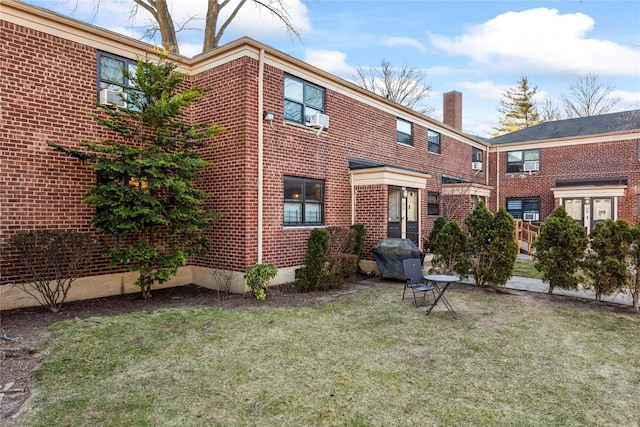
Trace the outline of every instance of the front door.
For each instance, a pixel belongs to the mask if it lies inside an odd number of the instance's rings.
[[[607,197],[593,198],[586,197],[582,198],[568,198],[563,200],[563,205],[568,214],[581,225],[585,227],[586,232],[589,233],[597,223],[606,221],[608,219],[613,219],[613,197]]]
[[[392,238],[406,238],[411,240],[418,246],[418,242],[419,232],[418,228],[419,220],[419,198],[417,189],[405,189],[398,187],[392,187],[390,186],[388,190],[388,230],[387,237]]]

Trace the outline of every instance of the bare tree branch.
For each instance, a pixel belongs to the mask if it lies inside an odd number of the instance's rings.
[[[594,73],[590,73],[579,76],[571,86],[568,95],[561,95],[561,99],[564,105],[565,111],[568,117],[584,117],[604,114],[610,111],[621,101],[620,97],[613,96],[612,94],[615,89],[610,82],[603,82],[599,81],[598,75]]]
[[[351,77],[355,84],[371,92],[373,92],[389,100],[412,109],[417,112],[423,114],[428,115],[434,112],[435,107],[423,104],[422,101],[429,97],[431,89],[430,85],[426,83],[427,74],[423,71],[417,68],[410,66],[405,63],[399,68],[394,67],[389,61],[382,59],[379,67],[369,67],[367,68],[360,66],[355,69],[357,74]]]

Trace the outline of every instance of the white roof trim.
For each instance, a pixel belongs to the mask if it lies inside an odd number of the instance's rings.
[[[627,185],[608,185],[606,186],[583,186],[561,187],[557,187],[551,188],[554,194],[554,198],[559,198],[563,199],[570,198],[576,198],[609,197],[620,197],[624,196]]]
[[[354,186],[373,185],[387,185],[422,189],[426,189],[426,180],[432,177],[430,175],[418,172],[405,170],[386,166],[372,168],[349,170],[352,177]]]

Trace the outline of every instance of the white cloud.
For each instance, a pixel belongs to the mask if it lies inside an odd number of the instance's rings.
[[[346,63],[347,56],[344,52],[325,50],[307,50],[305,53],[304,61],[325,71],[340,76],[350,76],[355,73],[355,68]]]
[[[416,48],[419,52],[426,52],[425,46],[417,40],[412,38],[404,37],[387,37],[382,40],[382,44],[389,47],[402,46],[408,46]]]
[[[610,76],[637,76],[640,59],[640,49],[615,43],[605,40],[590,39],[585,37],[586,33],[593,29],[595,24],[594,19],[582,13],[561,14],[555,9],[540,8],[517,12],[504,13],[482,24],[468,27],[463,35],[452,38],[431,34],[430,39],[435,47],[453,55],[467,55],[476,63],[493,70],[536,70],[561,74],[583,74],[587,72]]]
[[[463,93],[467,91],[476,95],[483,99],[494,101],[498,101],[501,99],[502,95],[506,89],[511,88],[511,86],[505,85],[498,85],[491,81],[486,80],[478,82],[463,81],[454,83],[454,86],[463,90]]]

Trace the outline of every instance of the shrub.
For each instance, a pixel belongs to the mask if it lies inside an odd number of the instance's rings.
[[[220,269],[212,269],[210,275],[212,281],[216,288],[218,300],[223,300],[228,298],[233,283],[232,280],[234,275],[233,271]]]
[[[277,275],[277,266],[266,263],[262,263],[248,268],[245,273],[247,284],[255,298],[259,300],[264,300],[266,297],[266,290],[268,287],[271,280]]]
[[[639,301],[640,297],[640,221],[631,230],[631,244],[629,247],[629,256],[627,259],[628,265],[631,275],[628,287],[632,297],[633,305],[635,311],[638,312],[640,311]]]
[[[433,252],[435,239],[438,234],[443,227],[447,224],[448,220],[444,217],[439,217],[434,221],[434,226],[430,233],[428,238],[424,241],[424,248],[425,252]]]
[[[327,263],[319,289],[324,290],[342,287],[348,281],[354,278],[358,271],[358,265],[359,259],[357,255],[353,254],[341,253],[343,254],[333,254],[328,256]]]
[[[299,291],[306,292],[321,288],[321,282],[330,246],[330,233],[327,229],[314,228],[311,232],[307,242],[307,248],[304,259],[304,267],[301,269],[299,279],[297,283],[297,287]]]
[[[576,274],[584,256],[587,240],[584,228],[568,215],[563,207],[559,205],[545,220],[536,239],[533,244],[535,251],[535,268],[542,273],[542,279],[549,284],[548,295],[552,294],[555,287],[566,289],[577,289],[579,280]]]
[[[587,280],[586,286],[594,289],[596,301],[600,301],[603,295],[607,295],[625,288],[630,277],[625,260],[628,255],[632,239],[631,230],[628,223],[623,220],[609,220],[597,224],[589,235],[590,241],[590,246],[583,264]]]
[[[42,305],[47,306],[51,312],[57,313],[65,302],[68,292],[75,280],[83,275],[88,269],[97,243],[90,235],[81,232],[60,230],[36,230],[11,236],[8,243],[8,250],[14,254],[27,271],[22,282],[14,285],[33,297]]]
[[[350,227],[353,234],[353,247],[346,252],[356,254],[359,259],[360,258],[364,249],[366,236],[366,227],[362,224],[354,224]]]
[[[467,244],[468,238],[460,226],[456,221],[452,220],[444,224],[433,240],[432,245],[432,251],[434,255],[432,261],[432,265],[440,270],[444,273],[451,273],[460,270],[459,265],[464,267],[463,272],[468,268],[464,262],[464,258],[467,257]]]
[[[476,285],[483,286],[487,284],[504,285],[511,276],[518,251],[518,247],[514,240],[515,227],[512,216],[502,206],[494,215],[489,211],[482,201],[464,220],[470,234],[469,245],[472,251],[472,258],[467,258],[465,262],[468,263],[468,272],[463,272],[462,276],[469,274],[473,275]]]

